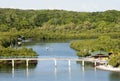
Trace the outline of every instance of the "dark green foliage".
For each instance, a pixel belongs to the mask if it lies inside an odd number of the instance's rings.
[[[97,50],[103,50],[109,53],[112,53],[110,52],[115,53],[120,52],[119,49],[120,51],[120,43],[119,45],[120,41],[119,39],[112,39],[108,36],[102,36],[97,39],[95,39],[89,40],[91,39],[87,40],[83,40],[71,42],[71,45],[70,46],[74,49],[78,51],[77,55],[81,57],[82,56],[87,56],[91,53],[90,52]]]
[[[17,49],[9,48],[4,48],[0,49],[0,55],[1,59],[3,56],[3,58],[8,57],[29,57],[36,56],[36,54],[32,49],[22,48]]]
[[[120,28],[120,27],[116,25],[120,25],[119,20],[120,22],[120,11],[113,10],[109,10],[104,12],[90,12],[92,13],[86,12],[74,12],[70,11],[56,10],[26,10],[10,9],[2,9],[1,7],[0,12],[0,29],[1,29],[0,31],[6,31],[8,29],[15,27],[17,29],[30,29],[36,27],[43,27],[44,24],[54,25],[58,27],[58,25],[63,25],[72,23],[76,25],[76,26],[73,27],[73,29],[79,28],[81,30],[86,30],[97,29],[97,31],[102,32],[100,31],[104,32],[115,31],[117,30],[113,28]]]
[[[110,56],[109,64],[115,67],[120,67],[120,52],[115,54],[114,54]]]
[[[19,29],[19,34],[25,35],[25,36],[30,38],[45,39],[59,39],[70,38],[68,39],[74,38],[87,39],[91,39],[96,38],[102,34],[105,35],[107,35],[113,38],[119,38],[120,36],[120,11],[113,10],[109,10],[104,12],[90,12],[92,13],[86,12],[76,12],[60,10],[27,10],[9,9],[2,9],[1,7],[0,12],[0,31],[3,32],[9,31],[13,30],[18,32]]]

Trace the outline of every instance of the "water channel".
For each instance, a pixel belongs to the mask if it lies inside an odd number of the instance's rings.
[[[82,67],[81,64],[80,64],[75,61],[73,61],[72,60],[70,68],[68,65],[68,62],[66,61],[57,61],[57,67],[54,66],[54,62],[52,61],[38,61],[38,64],[33,67],[25,68],[11,68],[6,66],[6,68],[1,68],[0,66],[0,81],[120,81],[120,73],[118,72],[113,72],[100,70],[93,67],[87,63],[85,63],[85,67]],[[33,48],[33,49],[39,56],[39,58],[50,57],[48,58],[55,57],[63,57],[78,58],[75,51],[69,47],[69,42],[31,42],[24,45],[28,48]]]

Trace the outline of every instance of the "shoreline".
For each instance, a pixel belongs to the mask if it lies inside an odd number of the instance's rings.
[[[95,67],[98,69],[109,71],[120,72],[120,68],[115,68],[109,65],[105,66],[107,65],[100,65]]]

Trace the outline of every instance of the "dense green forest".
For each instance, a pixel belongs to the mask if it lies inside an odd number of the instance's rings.
[[[78,12],[59,10],[28,10],[10,9],[2,9],[1,7],[0,12],[0,32],[11,32],[13,34],[12,32],[14,32],[14,34],[22,34],[23,35],[30,38],[49,39],[56,39],[75,38],[79,38],[83,39],[92,38],[98,38],[101,34],[104,35],[108,35],[113,38],[119,38],[120,34],[119,35],[120,29],[120,11],[113,10],[109,10],[104,12]],[[18,32],[19,30],[19,33]],[[39,37],[36,37],[37,36]]]
[[[3,51],[7,49],[11,50],[16,49],[12,48],[11,47],[11,42],[13,47],[17,45],[18,39],[18,37],[23,36],[25,37],[25,39],[42,40],[55,40],[74,39],[80,39],[80,41],[72,42],[70,46],[78,51],[78,56],[86,56],[88,55],[90,51],[98,50],[101,49],[110,52],[110,51],[114,52],[115,55],[113,56],[111,56],[112,61],[111,63],[116,60],[113,60],[116,55],[116,58],[120,52],[120,11],[114,10],[109,10],[102,12],[78,12],[59,10],[26,10],[12,9],[8,9],[0,8],[0,51],[2,56]],[[120,65],[120,61],[119,63],[118,61],[116,65]],[[8,51],[8,53],[12,53],[10,52]],[[83,51],[84,49],[84,53]]]
[[[92,39],[80,40],[71,42],[70,46],[79,52],[76,54],[81,57],[81,56],[85,57],[83,56],[89,56],[90,53],[94,51],[101,50],[105,51],[109,53],[116,53],[120,51],[120,38],[118,39],[113,39],[109,37],[111,36],[100,36],[100,37],[96,39]]]
[[[113,10],[109,10],[104,12],[74,12],[70,11],[56,10],[27,10],[9,9],[0,9],[0,27],[1,31],[6,31],[11,28],[16,28],[17,30],[24,29],[31,29],[37,27],[51,27],[51,25],[57,26],[61,26],[61,25],[63,26],[58,29],[60,29],[64,28],[65,25],[65,29],[69,29],[84,30],[89,30],[96,29],[96,32],[114,32],[119,31],[120,17],[120,11]],[[71,27],[68,27],[69,26]]]

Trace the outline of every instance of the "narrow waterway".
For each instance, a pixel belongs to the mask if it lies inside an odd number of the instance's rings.
[[[69,68],[68,63],[68,61],[57,61],[57,67],[54,66],[54,62],[52,61],[38,61],[38,64],[36,65],[34,65],[28,68],[22,67],[18,67],[12,68],[8,66],[4,66],[4,69],[1,65],[0,68],[0,81],[120,81],[120,73],[116,72],[105,71],[101,70],[95,68],[91,65],[87,63],[85,63],[85,67],[82,67],[81,64],[80,64],[75,61],[71,61],[71,65]],[[33,49],[39,56],[39,58],[49,57],[63,57],[78,58],[75,54],[77,53],[72,49],[69,46],[69,42],[51,42],[53,43],[45,42],[30,42],[32,43],[27,43],[25,46],[28,48],[33,48]]]

